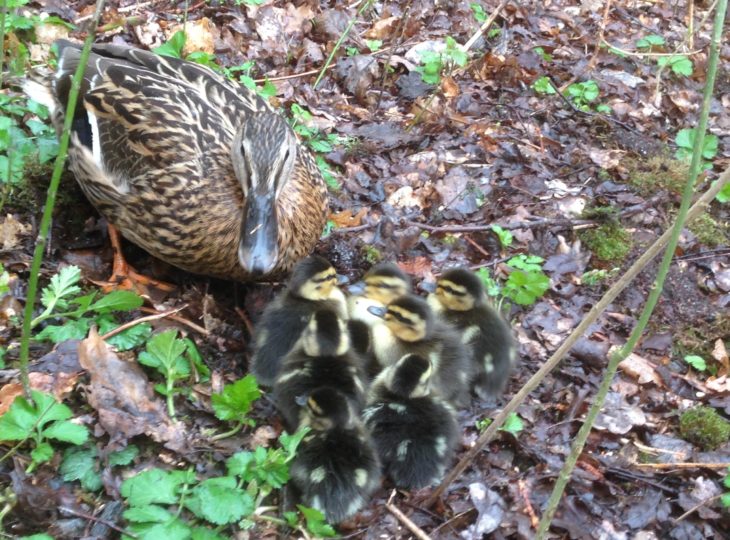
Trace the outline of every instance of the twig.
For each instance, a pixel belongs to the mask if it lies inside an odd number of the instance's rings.
[[[102,340],[106,340],[132,327],[142,323],[167,317],[188,307],[188,304],[184,304],[183,306],[163,312],[160,312],[155,314],[142,317],[128,322],[121,325],[100,337]]]
[[[527,381],[523,387],[501,411],[469,450],[446,476],[442,482],[425,502],[425,506],[432,506],[461,473],[470,465],[479,453],[494,437],[507,418],[527,397],[559,363],[565,355],[599,316],[663,248],[669,240],[672,231],[667,231],[652,244],[643,254],[591,309],[564,342],[536,373]],[[688,212],[688,217],[695,217],[701,213],[730,179],[730,167],[721,176],[697,201]]]
[[[385,507],[407,528],[420,540],[431,540],[431,538],[419,527],[399,509],[391,503],[391,502],[396,492],[394,489]]]
[[[628,56],[633,56],[642,58],[661,57],[665,57],[676,56],[678,52],[668,53],[638,52],[634,51],[626,50],[611,44],[604,39],[602,39],[601,42],[608,47],[619,52]],[[681,54],[688,56],[695,55],[704,51],[700,50],[694,50]]]
[[[710,463],[688,462],[681,463],[633,463],[635,467],[661,470],[670,469],[683,469],[700,468],[721,469],[730,467],[730,463]]]
[[[518,490],[524,502],[525,506],[525,511],[527,514],[529,516],[532,528],[536,528],[539,522],[539,518],[538,518],[532,505],[529,496],[529,491],[524,480],[525,479],[518,479]]]
[[[332,230],[330,234],[345,234],[362,231],[377,227],[379,223],[371,223],[367,224],[363,224],[358,226],[338,228]]]
[[[483,35],[492,24],[497,17],[508,2],[508,0],[503,0],[497,7],[490,16],[470,39],[462,46],[462,50],[465,52],[469,51],[472,46],[474,45],[481,35]]]
[[[380,83],[380,88],[375,106],[375,114],[379,112],[386,81],[394,50],[396,46],[392,46],[390,51],[383,66],[383,71]],[[396,44],[400,43],[403,37],[412,3],[412,0],[408,0],[408,3],[403,10],[399,25],[398,36],[396,39]]]
[[[208,330],[182,317],[175,315],[168,315],[167,317],[172,320],[180,323],[187,326],[197,332],[207,337],[210,333]],[[139,310],[147,313],[160,314],[155,309],[142,306]]]
[[[115,524],[107,520],[75,510],[65,506],[59,506],[59,510],[60,512],[69,514],[104,525],[120,533],[133,538],[138,538],[137,535],[125,529],[121,528]]]
[[[673,522],[678,523],[703,506],[709,504],[722,497],[722,494],[719,494],[702,501],[683,514]]]

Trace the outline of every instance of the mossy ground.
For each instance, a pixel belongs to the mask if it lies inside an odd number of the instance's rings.
[[[725,419],[712,407],[698,406],[684,412],[680,418],[680,432],[682,437],[686,440],[706,450],[711,450],[717,448],[730,440],[730,423]]]

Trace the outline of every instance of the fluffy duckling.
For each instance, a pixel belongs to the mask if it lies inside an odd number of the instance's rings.
[[[434,372],[432,383],[434,390],[454,405],[463,405],[467,402],[468,384],[471,375],[467,350],[455,329],[437,319],[426,301],[409,293],[394,300],[385,308],[370,307],[370,312],[376,315],[382,315],[387,331],[377,337],[373,343],[374,353],[379,363],[384,366],[392,365],[407,354],[416,354],[430,360]]]
[[[351,408],[348,398],[339,390],[329,387],[322,387],[310,392],[300,413],[300,425],[309,427],[311,431],[304,438],[290,467],[291,479],[289,485],[293,496],[305,504],[323,512],[329,522],[337,523],[355,514],[367,501],[372,492],[378,487],[380,479],[380,467],[375,450],[356,412]]]
[[[330,386],[336,388],[349,400],[354,411],[358,413],[362,410],[365,400],[365,376],[362,359],[351,349],[350,336],[346,323],[332,310],[320,310],[313,315],[294,348],[283,360],[280,372],[274,383],[273,392],[275,402],[283,418],[287,430],[294,431],[298,426],[301,401],[315,389],[321,386]]]
[[[399,487],[416,489],[434,484],[439,481],[452,457],[458,438],[458,428],[454,409],[444,400],[432,392],[430,385],[432,370],[430,361],[422,356],[410,354],[403,357],[395,364],[385,369],[374,381],[369,394],[368,404],[362,415],[369,430],[385,473]]]
[[[282,358],[293,348],[313,314],[319,309],[332,309],[341,317],[347,318],[346,298],[337,285],[337,276],[335,270],[327,260],[318,256],[310,256],[297,263],[292,272],[287,288],[267,306],[256,329],[256,338],[252,361],[251,370],[260,385],[271,387],[279,371]]]
[[[436,290],[428,298],[429,303],[439,316],[456,327],[461,333],[463,342],[469,350],[472,360],[472,386],[476,394],[483,399],[493,398],[502,392],[517,358],[517,349],[510,327],[497,310],[491,307],[487,301],[485,291],[479,278],[469,270],[458,268],[443,273],[437,281]]]

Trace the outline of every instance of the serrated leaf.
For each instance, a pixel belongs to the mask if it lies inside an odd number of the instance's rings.
[[[169,521],[174,517],[168,510],[156,505],[151,504],[141,507],[135,507],[127,509],[123,513],[123,517],[130,522],[139,523],[164,523]]]
[[[707,368],[706,362],[701,356],[695,355],[684,355],[684,361],[699,371],[705,371]]]
[[[22,396],[17,396],[9,409],[0,419],[0,440],[10,441],[13,440],[22,440],[30,436],[39,417],[38,411]]]
[[[252,496],[237,486],[236,478],[230,477],[220,477],[205,480],[195,487],[190,497],[191,501],[197,500],[197,505],[193,504],[200,512],[199,516],[214,524],[223,525],[237,521],[251,514],[256,507]]]
[[[241,476],[245,480],[251,480],[247,475],[251,467],[254,463],[254,456],[252,452],[248,451],[241,451],[236,453],[226,460],[226,465],[229,475]]]
[[[153,503],[172,504],[178,501],[180,486],[185,483],[186,479],[189,479],[185,471],[173,471],[169,472],[158,469],[150,469],[124,481],[121,486],[121,494],[131,506],[145,506]]]
[[[52,424],[42,432],[44,437],[61,441],[77,445],[81,445],[87,441],[89,434],[87,426],[80,425],[67,421],[60,421]]]
[[[182,58],[182,54],[186,41],[186,36],[184,31],[177,31],[167,42],[162,45],[152,49],[153,52],[159,55],[163,55],[178,58]]]
[[[190,372],[189,364],[183,359],[182,354],[186,351],[186,346],[183,340],[177,338],[177,330],[169,330],[155,335],[147,342],[146,351],[141,353],[138,358],[139,362],[143,364],[156,369],[165,376],[172,374],[176,378],[180,378],[188,376]]]
[[[53,457],[54,451],[53,447],[47,442],[42,442],[33,449],[30,454],[34,462],[39,463],[44,463],[48,461]]]
[[[208,528],[204,527],[195,527],[192,531],[192,540],[226,540],[226,538],[217,534],[216,532]]]
[[[165,523],[135,523],[130,526],[130,530],[136,534],[137,540],[187,540],[191,535],[191,530],[188,525],[178,518],[173,518]],[[124,535],[123,539],[130,538]]]
[[[81,318],[77,320],[70,320],[61,325],[47,325],[37,334],[33,338],[39,341],[50,341],[56,344],[73,339],[84,339],[88,334],[91,322],[89,318]]]
[[[636,48],[649,48],[653,46],[661,46],[665,44],[665,41],[663,37],[659,35],[652,34],[640,39],[636,42]]]
[[[114,347],[119,351],[126,351],[137,347],[143,344],[148,340],[152,333],[152,326],[148,323],[141,323],[127,329],[112,337],[106,340],[106,343]]]
[[[93,447],[87,448],[70,448],[65,452],[63,461],[59,469],[65,481],[70,481],[79,480],[83,488],[87,491],[98,491],[102,486],[102,480],[100,475],[96,468],[98,451]]]
[[[132,444],[121,450],[110,453],[108,457],[108,462],[110,467],[119,466],[124,466],[128,465],[136,458],[139,453],[138,447]]]
[[[90,309],[98,313],[108,313],[114,311],[127,311],[141,307],[144,301],[140,296],[131,291],[117,290],[106,295],[91,305]]]
[[[318,537],[331,537],[336,535],[335,529],[325,521],[325,517],[321,511],[301,505],[297,505],[297,507],[304,517],[305,519],[307,529],[314,535]]]
[[[251,375],[247,375],[246,377],[224,387],[221,393],[212,395],[211,400],[215,413],[216,417],[222,420],[231,421],[231,420],[240,421],[244,420],[251,408],[253,402],[260,398],[261,394],[255,378]]]
[[[81,290],[77,284],[81,278],[81,270],[76,266],[68,266],[63,268],[51,278],[49,285],[42,290],[41,301],[44,306],[47,307],[56,304],[60,309],[64,309],[68,306],[66,300],[72,295],[79,293]]]

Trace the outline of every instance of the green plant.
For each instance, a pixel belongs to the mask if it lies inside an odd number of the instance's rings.
[[[15,448],[20,446],[28,440],[32,441],[34,447],[30,454],[32,461],[25,472],[29,473],[39,464],[49,461],[53,456],[54,450],[49,441],[53,440],[78,445],[84,444],[88,437],[88,430],[85,426],[68,421],[73,415],[71,410],[65,405],[56,401],[52,395],[33,390],[31,392],[32,401],[27,400],[24,396],[16,397],[9,409],[0,419],[0,440],[11,441],[20,441]]]
[[[283,520],[265,514],[259,510],[264,499],[275,489],[280,489],[289,479],[289,464],[295,455],[296,449],[307,432],[306,428],[293,435],[283,434],[279,437],[280,448],[270,449],[258,447],[253,451],[239,451],[226,461],[227,475],[199,480],[192,469],[171,471],[150,469],[124,481],[121,487],[121,493],[129,508],[122,514],[129,523],[129,530],[143,539],[167,538],[172,540],[180,538],[223,538],[231,535],[220,536],[226,526],[234,524],[241,528],[250,528],[256,520],[267,520],[281,525],[296,524],[297,520]],[[310,514],[314,526],[324,527],[314,514]]]
[[[524,429],[524,423],[517,413],[512,413],[508,416],[503,425],[499,430],[509,433],[516,436]],[[492,419],[488,418],[476,419],[475,426],[480,433],[484,431],[492,423]]]
[[[620,272],[620,268],[614,268],[610,270],[602,269],[594,269],[584,273],[581,277],[581,282],[588,286],[592,286],[612,278],[616,276]]]
[[[660,47],[665,45],[665,41],[663,37],[659,35],[653,34],[639,39],[636,43],[636,47],[639,49],[651,49],[655,47]]]
[[[567,96],[570,97],[577,108],[586,111],[590,110],[590,104],[598,98],[600,91],[596,82],[592,80],[571,84],[566,90]]]
[[[228,68],[222,68],[224,74],[228,77],[239,82],[251,90],[256,92],[265,99],[275,96],[277,91],[276,86],[266,78],[263,86],[258,86],[251,75],[254,65],[254,61],[247,61],[240,65]]]
[[[235,0],[236,5],[258,6],[263,4],[265,0]]]
[[[536,93],[541,94],[550,95],[558,93],[547,76],[542,76],[535,80],[535,81],[531,86]]]
[[[177,338],[177,330],[173,329],[156,334],[146,342],[146,350],[139,354],[138,361],[142,364],[155,369],[165,378],[165,383],[155,385],[155,390],[166,397],[168,412],[171,418],[175,418],[174,396],[186,391],[181,388],[176,388],[175,385],[178,381],[189,378],[193,368],[200,370],[203,365],[194,343],[189,338],[181,339]]]
[[[501,246],[504,248],[510,247],[513,241],[513,236],[510,231],[505,229],[498,225],[492,225],[491,230],[496,234],[500,241]]]
[[[730,492],[727,492],[722,495],[720,499],[722,504],[726,509],[730,509]],[[730,489],[730,467],[728,467],[728,474],[724,477],[723,482],[723,487]]]
[[[226,421],[231,421],[236,423],[235,427],[229,431],[225,433],[217,435],[212,439],[220,439],[231,436],[239,431],[245,425],[252,426],[256,423],[247,416],[250,411],[252,405],[261,395],[255,377],[250,374],[232,384],[226,385],[221,392],[211,396],[211,401],[216,417],[221,420]]]
[[[551,55],[545,51],[543,47],[534,47],[533,50],[543,61],[547,62],[551,62],[553,59],[552,55]]]
[[[438,84],[445,70],[450,70],[453,65],[461,67],[465,66],[468,61],[468,55],[452,37],[447,36],[445,39],[445,47],[442,52],[438,52],[430,50],[421,52],[420,57],[421,65],[416,67],[416,71],[420,73],[423,81],[428,84]]]
[[[703,406],[696,406],[684,412],[680,417],[680,432],[682,437],[689,442],[697,445],[706,450],[712,450],[720,446],[730,440],[730,423],[721,416],[718,413],[714,408]]]
[[[316,537],[332,537],[337,535],[335,529],[325,521],[324,515],[319,510],[306,507],[302,505],[296,505],[305,521],[304,526],[301,525],[301,520],[296,512],[286,512],[283,514],[289,526],[294,529],[303,530],[303,527],[310,533]]]
[[[375,247],[371,245],[365,245],[362,249],[362,253],[365,260],[368,264],[372,265],[376,264],[382,260],[382,255],[380,251]]]
[[[479,24],[483,24],[487,20],[487,16],[486,12],[481,4],[473,2],[469,4],[475,19]]]
[[[374,52],[379,51],[383,44],[383,41],[378,39],[366,39],[365,42],[366,45],[371,52]]]
[[[66,266],[51,278],[49,285],[42,290],[41,302],[45,309],[31,321],[31,328],[35,328],[40,324],[50,319],[66,319],[62,324],[47,325],[35,336],[35,340],[47,340],[56,343],[71,339],[83,339],[87,334],[92,324],[98,325],[101,333],[106,333],[119,326],[112,312],[127,311],[139,308],[143,302],[142,298],[130,291],[114,291],[97,299],[97,291],[82,295],[78,284],[81,278],[81,270],[75,266]],[[108,340],[109,344],[121,350],[128,350],[143,343],[151,333],[150,324],[139,324],[127,329]]]
[[[491,275],[487,268],[482,267],[477,270],[476,274],[480,279],[486,291],[488,296],[497,297],[501,292],[501,288],[498,283]]]
[[[707,369],[707,365],[705,361],[701,356],[695,355],[684,355],[684,361],[698,371],[704,371]]]
[[[670,56],[663,56],[658,58],[657,62],[658,66],[663,67],[669,66],[674,74],[689,77],[691,76],[693,72],[693,63],[686,55],[672,55]]]
[[[716,197],[716,198],[719,202],[724,203],[730,202],[730,182],[723,186],[723,187]]]
[[[611,261],[622,261],[630,252],[633,245],[632,237],[630,233],[624,229],[617,223],[611,221],[601,225],[597,228],[584,230],[579,233],[580,238],[599,260],[610,262]]]
[[[65,481],[73,481],[78,480],[84,490],[93,492],[101,489],[103,483],[100,471],[100,464],[99,451],[96,446],[67,447],[59,471]],[[139,449],[134,445],[130,445],[123,449],[109,453],[106,460],[110,467],[129,465],[139,454]]]
[[[678,147],[675,153],[676,159],[687,162],[691,160],[693,148],[696,137],[695,127],[690,129],[683,129],[678,132],[675,138],[675,143]],[[717,136],[713,134],[705,134],[701,155],[704,160],[712,160],[717,154],[719,141]],[[703,168],[707,169],[711,168],[711,164],[707,161],[703,161]]]
[[[540,256],[520,254],[510,259],[506,264],[515,270],[510,274],[503,288],[502,295],[521,305],[531,305],[548,290],[550,283],[550,279],[542,270],[542,264],[544,261]]]

